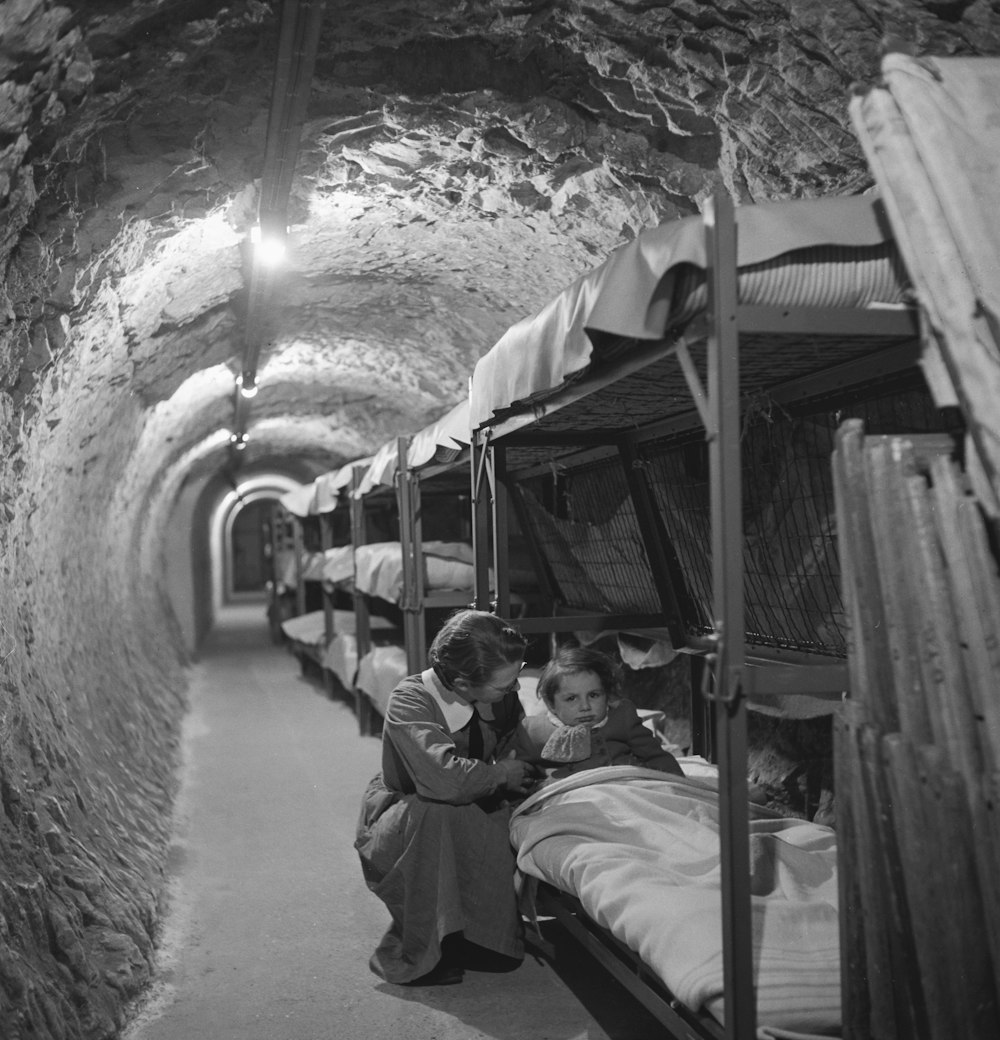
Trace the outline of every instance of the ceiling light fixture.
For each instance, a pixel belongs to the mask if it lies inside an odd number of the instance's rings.
[[[245,373],[242,373],[236,376],[236,385],[241,396],[246,399],[251,399],[257,395],[259,387],[254,377]]]
[[[274,267],[283,263],[287,255],[287,229],[268,228],[266,232],[258,225],[251,227],[250,238],[254,248],[254,257],[258,262],[267,267]]]

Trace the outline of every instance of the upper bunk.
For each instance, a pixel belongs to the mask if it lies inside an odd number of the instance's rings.
[[[698,394],[692,398],[690,373],[706,379],[708,318],[707,254],[703,218],[698,215],[649,229],[610,256],[604,264],[576,281],[536,315],[513,326],[476,365],[470,387],[470,425],[517,446],[517,468],[552,457],[548,447],[558,443],[561,455],[585,445],[588,431],[641,433],[644,438],[683,433],[699,427]],[[737,254],[733,259],[742,354],[741,394],[748,399],[763,394],[776,403],[790,402],[836,385],[840,378],[874,380],[913,366],[917,325],[906,273],[880,200],[873,196],[846,196],[739,206],[735,211]]]
[[[739,551],[745,595],[745,644],[753,660],[829,666],[825,677],[791,679],[834,695],[844,688],[846,643],[838,582],[830,460],[837,424],[848,415],[863,418],[873,434],[947,431],[955,418],[933,406],[921,371],[918,322],[909,279],[878,196],[842,197],[735,207],[722,195],[709,200],[705,213],[644,232],[530,318],[512,327],[477,364],[469,389],[474,465],[494,473],[539,549],[555,604],[550,617],[520,619],[522,629],[611,629],[635,631],[699,654],[714,650],[718,617],[712,561]],[[741,484],[739,523],[723,528],[725,490]],[[781,689],[780,671],[768,680]]]
[[[351,493],[356,512],[354,546],[356,592],[392,603],[405,613],[432,608],[447,609],[467,605],[472,587],[472,553],[466,517],[469,482],[461,457],[467,452],[468,402],[464,400],[435,422],[413,435],[394,438],[382,445],[356,482]],[[381,536],[371,530],[367,517],[378,509],[391,520],[380,528]]]

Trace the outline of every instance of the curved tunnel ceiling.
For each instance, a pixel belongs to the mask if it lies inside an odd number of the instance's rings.
[[[989,4],[819,2],[643,5],[565,0],[516,6],[494,0],[342,3],[329,0],[291,189],[289,255],[264,314],[258,393],[250,408],[244,466],[318,473],[375,450],[388,436],[421,428],[463,397],[474,361],[510,326],[646,226],[692,213],[718,185],[742,200],[863,191],[870,181],[845,113],[851,82],[872,79],[886,35],[901,34],[916,50],[997,54],[1000,20]],[[256,220],[281,5],[262,2],[12,0],[0,15],[5,92],[0,103],[0,182],[7,280],[0,366],[7,460],[30,435],[37,479],[25,485],[29,499],[81,503],[148,554],[149,522],[185,482],[233,464],[227,441],[247,317],[250,229]]]

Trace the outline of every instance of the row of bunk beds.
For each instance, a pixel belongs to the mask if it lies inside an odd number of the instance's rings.
[[[293,558],[301,562],[292,577],[296,592],[295,615],[281,622],[282,637],[305,670],[319,673],[330,692],[348,692],[356,708],[361,733],[377,735],[388,698],[399,679],[425,666],[426,649],[440,622],[455,609],[472,604],[474,592],[468,480],[461,463],[468,450],[452,436],[465,437],[468,411],[464,404],[414,436],[394,438],[370,458],[347,465],[282,498],[278,507],[299,534]],[[305,545],[310,525],[321,531],[341,530],[340,538],[319,538],[319,547]]]
[[[511,835],[537,911],[557,918],[675,1037],[747,1040],[752,1037],[986,1037],[1000,1034],[1000,903],[994,882],[1000,856],[996,801],[1000,741],[997,544],[987,412],[971,415],[962,394],[942,394],[940,324],[930,319],[912,257],[893,232],[907,216],[877,195],[740,206],[720,192],[696,216],[646,231],[505,336],[481,358],[470,378],[470,397],[425,431],[389,442],[373,459],[338,472],[337,508],[350,515],[351,561],[340,573],[353,598],[354,671],[337,673],[357,706],[362,733],[375,733],[387,695],[401,676],[421,669],[437,617],[468,604],[512,618],[525,634],[554,642],[616,634],[685,655],[691,663],[690,748],[710,769],[683,783],[628,770],[555,785],[516,811]],[[836,828],[775,816],[748,800],[748,712],[788,717],[831,715],[836,742]],[[462,564],[443,584],[429,578],[428,559]],[[625,837],[596,828],[603,818],[641,822]],[[324,618],[321,659],[337,636],[336,614]],[[398,525],[373,536],[369,517],[380,512]],[[374,618],[387,625],[379,648],[371,640]]]

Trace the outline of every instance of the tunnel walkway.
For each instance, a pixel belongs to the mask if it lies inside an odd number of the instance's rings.
[[[508,974],[468,973],[462,985],[423,989],[389,986],[369,971],[367,960],[389,920],[381,903],[365,888],[352,842],[362,788],[378,769],[379,741],[359,736],[354,712],[301,674],[294,657],[270,642],[263,606],[226,608],[193,670],[184,740],[185,760],[173,847],[171,891],[157,982],[122,1040],[389,1040],[651,1040],[663,1031],[568,940],[558,954],[559,970],[531,953],[519,970]]]

